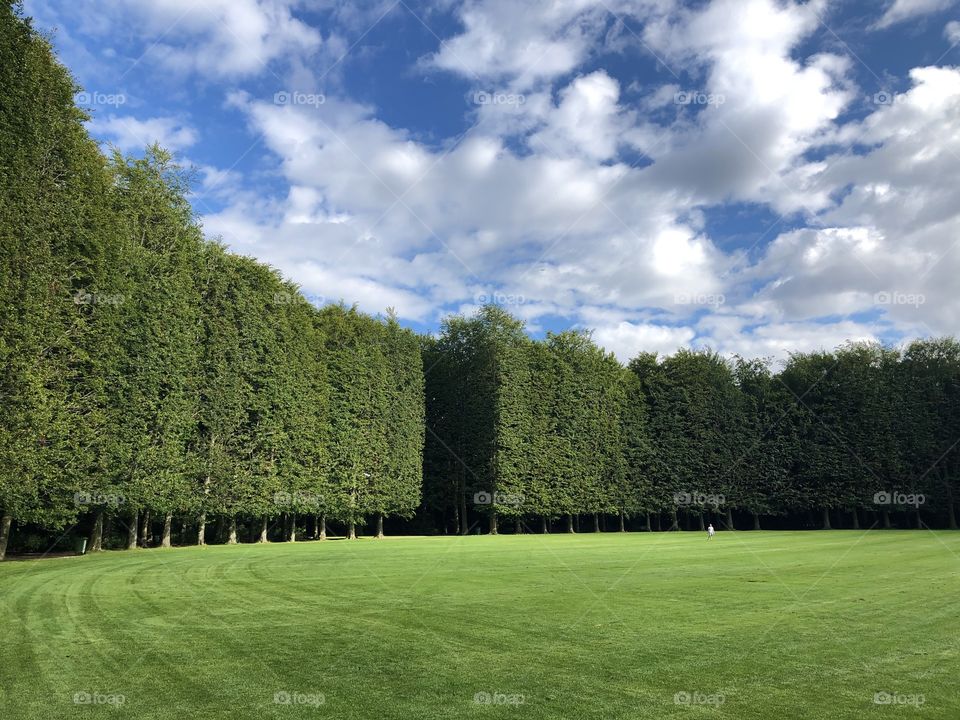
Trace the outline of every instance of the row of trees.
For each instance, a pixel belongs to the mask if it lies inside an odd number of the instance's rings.
[[[107,521],[125,529],[127,545],[136,546],[138,532],[159,521],[163,545],[170,545],[175,516],[189,523],[195,542],[204,543],[208,518],[217,517],[229,542],[238,540],[238,522],[254,537],[266,540],[271,518],[284,516],[283,536],[295,538],[298,515],[314,517],[313,530],[322,535],[326,516],[342,522],[350,534],[363,518],[411,514],[420,502],[423,432],[423,379],[418,338],[393,318],[375,319],[343,306],[314,307],[272,268],[206,241],[188,200],[189,177],[157,146],[138,159],[103,155],[82,126],[86,116],[74,106],[75,87],[67,71],[54,60],[49,46],[7,2],[0,12],[0,441],[0,558],[14,523],[55,530],[83,522],[90,526],[90,548],[100,549]]]
[[[703,525],[705,516],[730,528],[747,516],[758,530],[761,516],[781,525],[831,527],[832,520],[857,528],[865,521],[890,528],[892,515],[920,527],[925,521],[956,528],[956,500],[960,486],[960,343],[950,338],[915,341],[901,351],[875,344],[850,344],[833,352],[795,353],[778,373],[764,360],[726,359],[710,351],[680,351],[666,358],[642,352],[624,368],[581,333],[548,334],[544,341],[529,340],[520,323],[496,307],[486,307],[473,318],[449,318],[440,337],[426,344],[427,391],[426,502],[439,526],[466,532],[479,521],[489,522],[490,532],[498,532],[498,517],[537,522],[544,532],[554,519],[563,518],[571,532],[579,515],[592,516],[595,530],[605,515],[618,516],[621,530],[626,519],[641,517],[644,528]]]
[[[480,509],[488,518],[490,532],[497,532],[499,517],[512,518],[518,528],[522,518],[538,514],[543,521],[564,515],[572,526],[574,514],[626,512],[632,507],[623,450],[629,440],[646,445],[642,425],[624,428],[621,413],[628,388],[626,372],[613,356],[596,347],[586,334],[571,331],[549,335],[544,342],[531,341],[520,322],[495,306],[486,306],[473,318],[454,317],[445,321],[441,337],[424,342],[424,364],[427,374],[428,433],[425,458],[428,504],[444,513],[448,510],[460,532],[468,532],[471,509]]]
[[[859,344],[828,353],[796,354],[776,373],[767,362],[683,350],[665,359],[641,352],[626,368],[581,332],[567,331],[532,340],[520,322],[496,306],[446,320],[438,336],[417,337],[392,316],[375,319],[339,304],[317,309],[273,269],[205,240],[189,202],[189,177],[157,146],[140,158],[104,156],[85,131],[70,75],[55,60],[47,43],[7,1],[0,11],[0,558],[15,525],[43,536],[80,524],[97,550],[112,526],[114,542],[130,547],[159,528],[160,544],[205,542],[214,519],[220,541],[295,539],[301,527],[322,538],[329,518],[349,537],[368,519],[382,535],[385,517],[416,520],[400,529],[422,532],[467,532],[481,524],[498,533],[502,522],[547,532],[556,521],[575,531],[583,518],[649,528],[705,522],[810,523],[891,524],[891,517],[956,527],[955,504],[960,478],[960,345],[951,339],[917,341],[902,350]]]

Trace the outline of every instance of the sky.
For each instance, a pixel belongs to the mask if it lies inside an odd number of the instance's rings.
[[[422,332],[436,332],[444,317],[494,302],[525,321],[532,336],[573,327],[592,331],[595,341],[626,361],[641,351],[670,353],[683,346],[782,360],[791,352],[833,348],[847,341],[878,340],[889,344],[960,332],[960,2],[956,0],[471,0],[338,2],[323,0],[27,0],[23,5],[83,87],[76,100],[91,113],[89,129],[98,140],[134,154],[156,140],[196,172],[193,205],[208,236],[275,266],[317,304],[342,301],[374,314],[393,308],[403,323]]]

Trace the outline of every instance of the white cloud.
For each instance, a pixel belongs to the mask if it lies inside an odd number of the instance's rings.
[[[177,45],[160,42],[151,52],[156,52],[164,65],[181,70],[223,76],[258,74],[264,72],[266,65],[277,58],[308,56],[322,45],[322,37],[318,30],[293,17],[292,10],[294,3],[289,0],[207,0],[200,5],[193,0],[155,0],[149,3],[128,0],[138,13],[143,15],[152,29],[189,38],[189,42]]]
[[[954,45],[960,44],[960,21],[951,21],[946,24],[944,31],[944,35],[947,40]]]
[[[672,327],[646,323],[632,323],[624,320],[614,325],[597,327],[593,333],[593,338],[598,345],[615,354],[620,361],[626,363],[641,351],[658,353],[662,355],[668,355],[683,347],[691,347],[696,332],[690,327]]]
[[[509,79],[524,89],[539,79],[554,77],[569,72],[581,64],[606,24],[607,10],[592,0],[563,0],[559,2],[538,1],[519,6],[509,0],[492,0],[485,2],[464,4],[460,18],[465,28],[464,32],[445,42],[437,53],[427,60],[428,64],[479,80]]]
[[[779,212],[816,211],[825,205],[827,198],[798,193],[792,176],[803,153],[823,142],[841,111],[853,98],[846,75],[850,62],[835,55],[817,54],[803,61],[792,58],[793,51],[818,25],[816,7],[789,2],[781,4],[768,0],[716,0],[700,11],[683,13],[683,23],[669,20],[649,25],[644,36],[661,53],[674,74],[690,65],[708,65],[703,87],[685,87],[683,91],[707,103],[700,107],[695,102],[681,108],[690,123],[687,133],[677,135],[653,153],[658,162],[652,171],[660,183],[679,186],[689,190],[699,202],[716,203],[729,199],[768,202]]]
[[[955,4],[956,0],[894,0],[889,5],[881,18],[873,26],[878,29],[887,28],[901,22],[944,10]]]
[[[157,117],[140,120],[131,116],[124,116],[111,114],[104,118],[96,117],[88,123],[92,133],[114,145],[125,152],[143,150],[147,145],[158,143],[166,149],[172,151],[182,150],[195,144],[199,136],[197,130],[183,121],[168,117]]]
[[[709,343],[714,350],[728,356],[738,354],[747,358],[768,358],[782,362],[795,352],[831,351],[848,342],[878,341],[877,329],[868,325],[844,320],[830,323],[803,322],[783,323],[770,323],[750,329],[743,324],[733,323],[714,332]]]
[[[622,132],[627,129],[628,123],[618,107],[619,84],[605,72],[601,70],[577,78],[562,91],[559,105],[548,114],[547,126],[532,136],[529,143],[532,149],[563,156],[582,155],[595,160],[606,160],[615,156]]]

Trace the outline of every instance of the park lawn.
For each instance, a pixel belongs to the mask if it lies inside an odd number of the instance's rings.
[[[208,719],[273,718],[409,719],[452,718],[824,718],[960,718],[960,533],[924,531],[825,531],[817,532],[721,532],[709,543],[701,532],[396,538],[108,552],[91,556],[0,564],[0,719],[9,720],[64,718]],[[898,704],[874,704],[880,691],[894,695]],[[89,693],[99,703],[75,704],[76,693]]]

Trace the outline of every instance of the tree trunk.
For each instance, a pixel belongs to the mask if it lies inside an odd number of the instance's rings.
[[[171,513],[165,513],[161,541],[161,548],[171,548],[172,523],[173,517]]]
[[[489,534],[494,535],[498,535],[498,516],[495,510],[490,513],[489,519]]]
[[[919,507],[916,507],[915,509],[916,525],[917,529],[923,529],[923,524]]]
[[[756,513],[752,513],[753,517],[753,530],[757,531],[761,530],[760,520],[760,516]]]
[[[726,519],[727,529],[731,531],[735,530],[734,522],[732,514],[732,510],[729,506],[726,509]]]
[[[469,531],[466,500],[466,491],[461,487],[460,497],[459,495],[460,509],[459,515],[460,521],[460,533],[463,535],[467,535]]]
[[[515,518],[515,534],[522,534],[522,526],[521,521],[519,516]]]
[[[828,508],[822,508],[822,529],[827,530],[832,529],[831,526],[829,510]]]
[[[623,532],[625,532],[625,520],[623,512],[619,513],[619,526],[618,531],[622,533]]]
[[[575,533],[574,523],[572,515],[568,514],[567,517],[567,533]]]
[[[104,509],[99,507],[96,511],[89,541],[89,552],[97,552],[102,551],[102,544],[104,521]]]
[[[206,512],[202,511],[199,517],[198,528],[198,546],[202,546],[206,545],[205,533],[206,525]],[[210,489],[211,478],[208,474],[204,480],[204,496],[209,495]],[[211,448],[215,442],[215,437],[211,437]]]
[[[542,534],[549,534],[549,527],[548,522],[546,516],[541,516],[541,530]]]
[[[11,533],[12,521],[12,516],[5,512],[0,519],[0,561],[4,561],[9,538]]]
[[[229,523],[229,529],[228,533],[227,544],[232,545],[237,544],[238,540],[237,535],[237,524],[235,516],[231,516]]]
[[[151,514],[149,509],[144,511],[139,539],[141,548],[145,548],[149,547],[151,532]]]
[[[704,522],[703,513],[701,512],[699,513],[698,514],[698,522],[699,530],[702,532],[706,531],[705,530],[705,526]]]
[[[671,524],[670,531],[679,530],[679,526],[677,513],[677,509],[673,508],[671,511]]]
[[[594,513],[593,518],[593,533],[600,533],[599,515],[596,513]]]
[[[851,511],[852,518],[853,524],[853,529],[860,530],[859,514],[857,508],[853,507]]]
[[[289,516],[289,526],[288,541],[292,543],[296,542],[297,516],[295,512],[291,512]]]
[[[948,524],[949,529],[956,530],[958,528],[954,504],[954,499],[952,490],[949,484],[947,484],[946,491],[947,498]]]
[[[662,531],[661,516],[659,512],[655,513],[656,525],[656,531]],[[649,526],[649,515],[648,517],[648,528]]]
[[[357,539],[355,522],[351,519],[348,525],[348,539],[352,540]]]
[[[376,534],[376,539],[384,539],[383,523],[384,517],[382,513],[377,515]]]
[[[312,526],[311,539],[316,540],[318,536],[319,532],[319,514],[314,514],[312,517]]]
[[[889,511],[885,509],[882,511],[883,527],[886,529],[890,529],[891,525]]]
[[[130,520],[128,526],[127,550],[133,550],[137,548],[138,544],[138,522],[139,516],[138,512],[135,510],[131,512]]]
[[[320,516],[320,521],[319,540],[326,540],[327,538],[326,516],[324,514]]]
[[[261,518],[261,523],[260,528],[259,535],[256,541],[258,543],[265,543],[269,542],[268,537],[268,516],[264,515]]]

